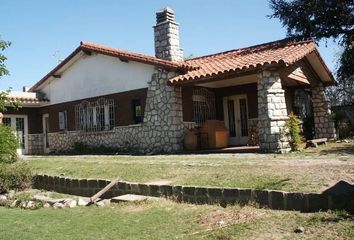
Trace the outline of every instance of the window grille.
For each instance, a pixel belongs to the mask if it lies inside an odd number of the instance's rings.
[[[201,89],[195,89],[193,92],[193,97],[194,121],[197,126],[201,126],[206,120],[213,120],[216,118],[215,101],[215,94],[211,91],[208,90],[204,88],[199,88]]]
[[[67,130],[67,111],[61,111],[63,112],[59,112],[59,129],[62,130]]]
[[[75,106],[75,116],[76,130],[91,131],[105,131],[113,129],[115,121],[114,104],[114,99],[109,99],[101,98],[96,101],[91,102],[85,101]]]

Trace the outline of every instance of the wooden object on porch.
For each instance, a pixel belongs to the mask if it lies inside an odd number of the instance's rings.
[[[197,150],[198,148],[198,130],[194,128],[195,129],[192,129],[185,135],[184,140],[184,146],[185,150]]]
[[[308,140],[306,144],[306,148],[309,147],[313,147],[317,148],[318,144],[326,144],[327,140],[327,138],[322,138],[318,139]]]
[[[201,138],[205,137],[207,138],[207,142],[202,139],[201,140],[202,143],[204,142],[208,144],[207,145],[206,147],[204,143],[201,148],[208,148],[212,149],[219,148],[223,148],[228,146],[228,131],[223,121],[213,120],[207,120],[203,125],[200,130],[201,134]]]

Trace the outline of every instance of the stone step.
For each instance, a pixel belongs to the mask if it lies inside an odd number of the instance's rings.
[[[116,197],[112,198],[111,201],[112,202],[116,202],[114,203],[121,202],[138,202],[150,200],[157,200],[160,198],[147,196],[131,194],[125,194],[127,195],[123,195]]]

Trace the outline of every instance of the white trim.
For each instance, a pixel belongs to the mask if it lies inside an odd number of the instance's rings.
[[[12,128],[16,128],[16,118],[24,118],[24,149],[20,148],[17,149],[17,153],[20,155],[23,155],[28,153],[28,119],[27,115],[19,114],[4,114],[3,118],[11,118],[11,126]]]
[[[246,99],[246,107],[247,125],[249,120],[248,115],[248,102],[247,95],[245,94],[238,94],[240,95],[235,95],[223,97],[223,98],[224,120],[226,128],[228,129],[230,128],[229,124],[229,120],[227,104],[227,100],[233,100],[234,102],[235,123],[235,132],[236,136],[234,137],[230,137],[229,135],[229,145],[246,145],[248,141],[248,136],[242,136],[241,130],[241,126],[240,121],[241,123],[240,115],[240,111],[239,100],[242,99]]]
[[[43,145],[44,153],[48,153],[50,152],[49,145],[47,148],[46,143],[47,139],[45,138],[48,138],[49,130],[49,129],[47,129],[48,134],[46,134],[46,131],[45,118],[48,118],[48,128],[49,128],[49,114],[44,114],[42,115],[42,119],[43,135]],[[48,141],[49,143],[49,138]]]

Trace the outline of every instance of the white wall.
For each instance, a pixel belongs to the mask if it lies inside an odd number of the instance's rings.
[[[154,70],[154,66],[131,61],[127,62],[121,62],[118,58],[97,54],[93,54],[89,56],[85,55],[72,64],[69,68],[61,74],[61,78],[57,78],[45,85],[40,91],[46,94],[46,97],[50,100],[50,104],[54,104],[87,98],[110,94],[148,87],[148,81],[150,81]]]

